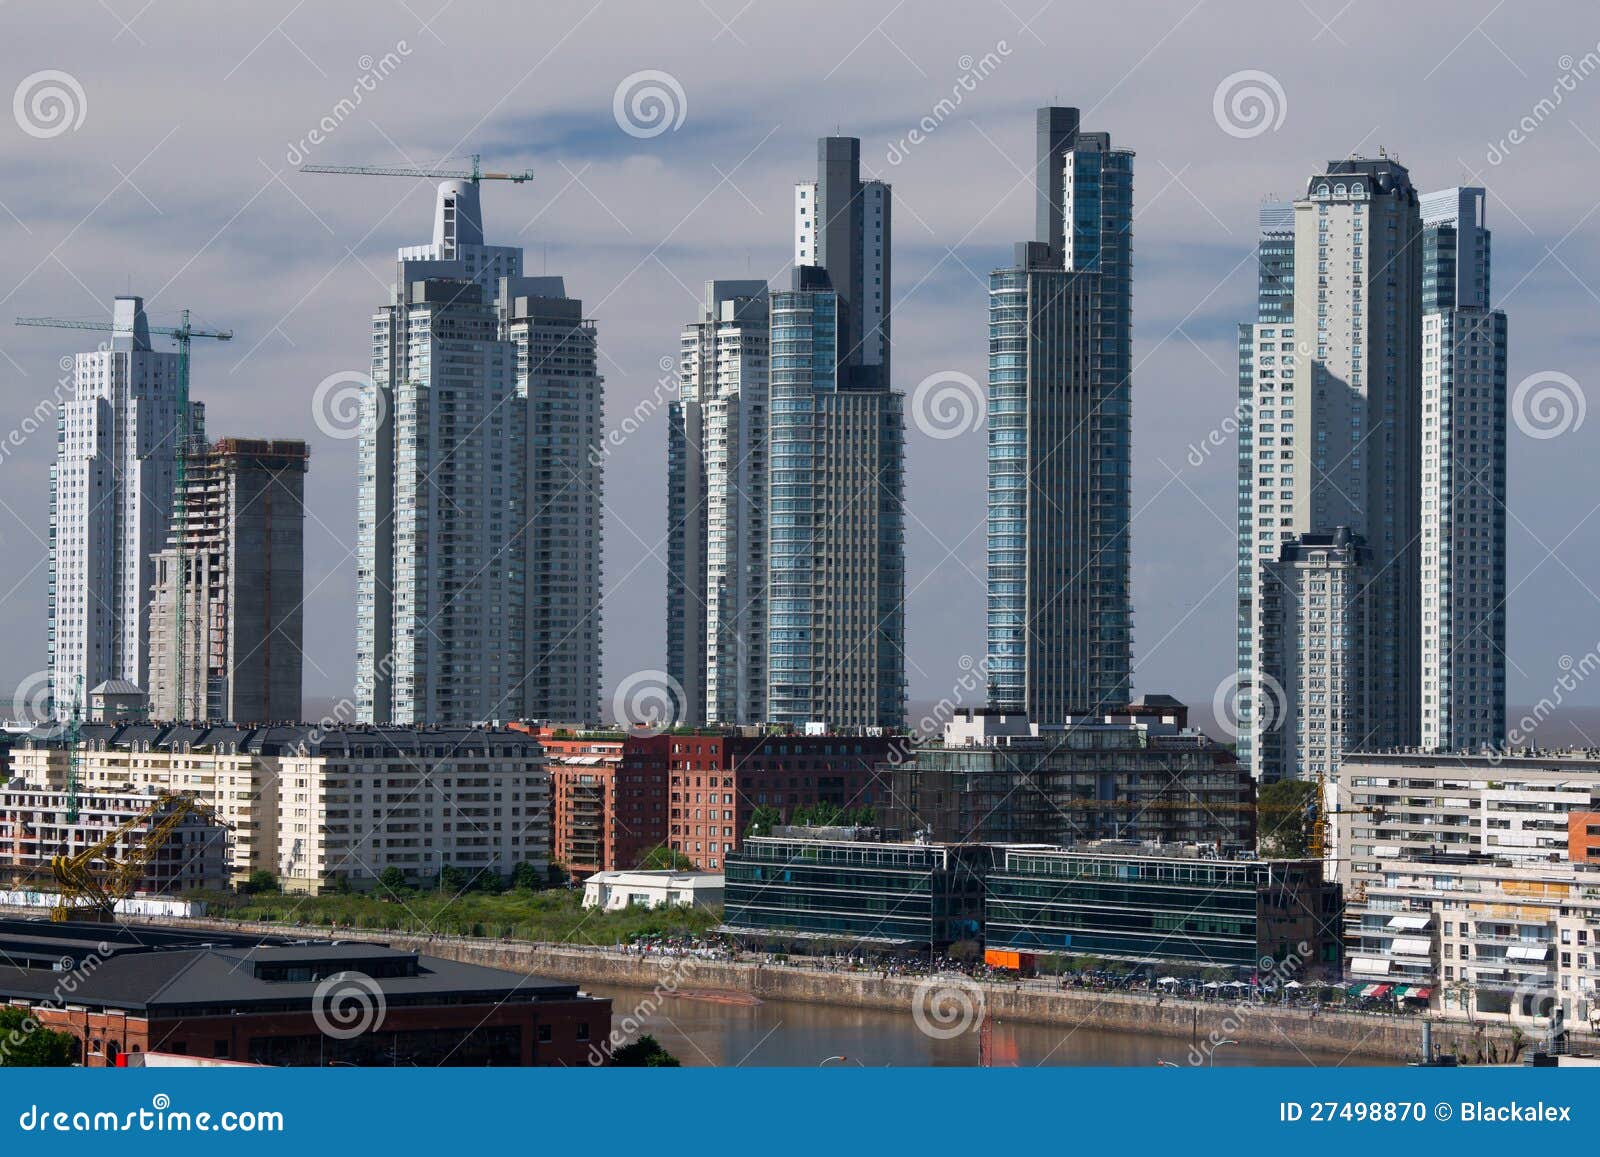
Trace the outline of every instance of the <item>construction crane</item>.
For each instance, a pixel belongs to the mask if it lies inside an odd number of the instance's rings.
[[[424,166],[407,166],[395,167],[373,166],[303,165],[299,171],[303,173],[321,173],[351,175],[404,177],[419,179],[468,180],[474,184],[487,180],[507,181],[518,184],[531,181],[534,175],[531,169],[520,173],[500,172],[485,172],[481,170],[479,154],[473,154],[471,171],[437,169]]]
[[[233,331],[200,329],[191,326],[189,310],[184,309],[179,327],[148,326],[149,334],[173,337],[177,345],[177,438],[172,508],[173,546],[176,571],[174,621],[177,650],[175,665],[175,704],[179,715],[183,712],[186,672],[185,591],[187,582],[186,535],[186,509],[187,459],[191,451],[189,414],[190,344],[195,337],[229,342],[233,336]],[[89,321],[44,317],[18,317],[16,325],[110,332],[131,336],[132,329],[117,326],[115,322]]]
[[[79,818],[78,790],[81,761],[80,749],[81,739],[81,708],[83,692],[83,679],[81,675],[76,679],[76,691],[65,735],[65,748],[67,760],[67,804],[66,815],[69,823],[76,824]]]
[[[162,793],[146,807],[84,850],[72,855],[57,854],[51,858],[51,869],[59,889],[59,900],[50,917],[55,922],[78,921],[96,923],[113,923],[116,903],[131,896],[159,851],[188,816],[195,814],[220,823],[214,810],[192,797]],[[114,854],[118,844],[136,828],[150,822],[150,828],[120,860]]]

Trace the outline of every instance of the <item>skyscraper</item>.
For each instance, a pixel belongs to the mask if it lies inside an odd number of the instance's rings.
[[[1131,609],[1129,527],[1131,492],[1131,278],[1132,152],[1112,148],[1108,134],[1081,131],[1076,108],[1042,108],[1037,117],[1036,240],[1017,245],[1013,266],[990,274],[988,597],[987,617],[989,694],[992,705],[1017,709],[1044,723],[1127,704],[1131,697]]]
[[[905,718],[904,627],[904,398],[890,387],[891,195],[886,183],[860,180],[859,140],[836,137],[819,141],[819,179],[796,186],[795,265],[792,289],[771,294],[767,718],[791,726],[819,720],[840,727],[900,726]]]
[[[174,545],[157,555],[150,618],[150,714],[157,720],[264,722],[299,720],[302,704],[304,565],[304,478],[309,456],[305,442],[226,438],[189,456],[186,473],[184,566],[180,569]]]
[[[392,301],[373,317],[373,386],[365,401],[358,505],[357,710],[363,720],[400,723],[461,723],[518,716],[593,721],[598,717],[600,468],[588,451],[598,440],[603,405],[593,329],[557,278],[523,278],[521,250],[484,244],[477,184],[450,180],[439,186],[433,243],[400,249]]]
[[[1423,268],[1421,451],[1421,743],[1425,748],[1455,750],[1497,744],[1504,739],[1505,710],[1506,492],[1506,315],[1490,306],[1490,234],[1484,223],[1485,191],[1481,188],[1451,188],[1421,197]]]
[[[769,326],[768,285],[760,280],[708,281],[701,318],[682,331],[680,353],[681,397],[669,406],[669,530],[668,671],[684,690],[687,720],[697,723],[751,724],[764,721],[766,710],[767,453]]]
[[[177,354],[153,351],[141,297],[117,297],[109,348],[78,354],[74,360],[74,396],[61,409],[56,462],[51,473],[49,639],[52,698],[58,715],[104,680],[124,680],[148,691],[149,597],[155,571],[153,558],[166,544],[172,507],[179,433]],[[192,443],[204,441],[204,405],[191,401],[188,425]]]
[[[1292,720],[1293,725],[1326,735],[1331,725],[1326,689],[1313,678],[1304,684],[1305,701],[1289,707],[1268,697],[1292,692],[1264,679],[1264,637],[1301,650],[1293,661],[1332,683],[1357,681],[1385,692],[1366,698],[1366,715],[1343,726],[1344,748],[1416,743],[1419,730],[1420,595],[1419,502],[1422,245],[1418,198],[1405,167],[1386,156],[1332,162],[1309,180],[1306,197],[1294,203],[1293,325],[1275,302],[1241,345],[1241,407],[1253,456],[1241,487],[1241,618],[1252,617],[1240,678],[1239,716],[1256,774],[1266,780],[1334,774],[1337,764],[1314,753],[1329,747],[1291,735],[1271,744],[1287,761],[1266,761],[1263,734]],[[1260,568],[1290,564],[1297,536],[1330,534],[1343,527],[1369,551],[1365,586],[1371,635],[1366,671],[1315,671],[1320,654],[1309,634],[1282,622],[1265,625]],[[1313,615],[1299,615],[1294,623],[1312,623]]]

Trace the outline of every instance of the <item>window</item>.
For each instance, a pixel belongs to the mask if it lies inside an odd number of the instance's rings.
[[[540,1043],[550,1043],[553,1039],[553,1030],[551,1025],[545,1024],[538,1025],[538,1039]]]

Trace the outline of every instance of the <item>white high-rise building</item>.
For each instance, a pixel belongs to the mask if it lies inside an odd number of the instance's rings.
[[[1283,647],[1311,648],[1310,638],[1290,638],[1282,623],[1265,624],[1259,570],[1282,560],[1287,543],[1304,534],[1331,534],[1342,527],[1363,541],[1371,557],[1366,586],[1371,634],[1367,672],[1345,672],[1385,690],[1366,699],[1366,718],[1348,721],[1345,749],[1415,744],[1420,728],[1420,427],[1422,260],[1419,200],[1406,169],[1391,158],[1336,160],[1310,179],[1305,197],[1294,204],[1292,258],[1270,242],[1281,231],[1263,218],[1262,287],[1292,285],[1292,314],[1262,297],[1261,318],[1241,344],[1241,455],[1252,455],[1241,471],[1240,618],[1248,614],[1247,640],[1241,648],[1240,716],[1254,773],[1267,780],[1297,774],[1297,768],[1263,760],[1266,749],[1292,753],[1302,747],[1298,735],[1266,741],[1266,731],[1308,719],[1312,702],[1294,705],[1264,701],[1276,689],[1262,679],[1265,637],[1279,636]]]
[[[764,721],[766,705],[767,438],[769,329],[767,283],[758,280],[708,281],[701,319],[682,330],[680,353],[681,397],[669,409],[669,540],[668,671],[684,689],[686,720],[697,723],[750,725]]]
[[[1490,234],[1484,223],[1485,190],[1458,186],[1421,198],[1424,254],[1422,345],[1421,466],[1421,745],[1427,749],[1475,749],[1503,741],[1505,713],[1506,489],[1506,315],[1490,307]]]
[[[62,407],[56,464],[52,467],[50,525],[49,674],[55,711],[60,715],[104,680],[124,680],[148,689],[149,609],[155,574],[153,558],[166,544],[172,506],[179,435],[177,354],[153,350],[141,297],[116,298],[110,347],[76,355],[74,361],[75,395]],[[204,441],[203,405],[191,401],[189,409],[191,444]]]
[[[599,715],[600,469],[589,449],[599,441],[602,407],[593,326],[582,318],[581,302],[565,298],[561,278],[523,278],[520,249],[484,245],[478,186],[451,180],[440,185],[432,244],[400,249],[392,301],[373,317],[373,386],[365,400],[358,503],[357,708],[362,720],[408,724],[456,724],[524,716],[592,721]]]

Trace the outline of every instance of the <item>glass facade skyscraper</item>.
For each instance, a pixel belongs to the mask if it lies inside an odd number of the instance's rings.
[[[1129,529],[1131,494],[1131,280],[1132,152],[1112,148],[1108,134],[1080,132],[1077,109],[1045,108],[1038,111],[1036,240],[1018,245],[1012,267],[993,272],[990,281],[988,587],[987,627],[990,704],[1020,710],[1045,723],[1125,705],[1131,699],[1131,607]]]
[[[889,317],[891,201],[888,185],[859,177],[859,140],[835,137],[819,141],[819,180],[797,185],[794,287],[771,294],[767,720],[797,726],[816,721],[840,727],[901,726],[905,716],[904,631],[904,396],[890,389]]]

